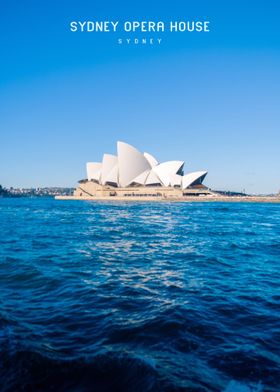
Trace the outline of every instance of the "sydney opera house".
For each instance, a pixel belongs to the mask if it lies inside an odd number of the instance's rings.
[[[102,162],[88,162],[86,166],[87,172],[87,179],[80,180],[78,185],[74,193],[74,197],[81,198],[90,198],[105,199],[113,197],[118,198],[153,198],[172,199],[181,198],[187,196],[196,196],[209,194],[211,192],[202,183],[208,171],[200,171],[184,174],[183,168],[185,162],[180,160],[168,161],[161,163],[153,156],[146,152],[142,153],[131,145],[119,141],[117,144],[117,155],[105,154],[103,156]]]

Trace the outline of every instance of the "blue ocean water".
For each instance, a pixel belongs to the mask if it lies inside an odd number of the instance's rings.
[[[280,391],[280,204],[229,203],[107,203],[31,199],[0,199],[0,392],[21,391],[122,391],[136,392],[215,391]]]

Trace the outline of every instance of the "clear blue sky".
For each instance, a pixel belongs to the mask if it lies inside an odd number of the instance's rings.
[[[153,154],[161,161],[172,159],[185,159],[185,172],[205,169],[209,171],[205,183],[215,189],[245,190],[249,192],[277,192],[280,188],[280,34],[279,29],[280,1],[214,1],[187,0],[153,1],[36,0],[16,1],[1,1],[0,26],[1,58],[0,67],[0,132],[1,136],[0,183],[5,186],[75,186],[77,180],[85,177],[85,162],[101,160],[103,152],[115,153],[116,140],[123,140]],[[211,33],[198,33],[164,34],[162,44],[153,46],[118,46],[115,40],[123,34],[70,33],[68,25],[71,20],[210,20]],[[142,38],[141,33],[132,37]]]

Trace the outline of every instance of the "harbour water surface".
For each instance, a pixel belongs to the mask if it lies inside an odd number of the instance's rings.
[[[80,201],[58,201],[51,199],[0,199],[0,392],[21,391],[92,391],[96,392],[119,391],[139,392],[212,391],[280,391],[280,204],[230,203],[101,203]]]

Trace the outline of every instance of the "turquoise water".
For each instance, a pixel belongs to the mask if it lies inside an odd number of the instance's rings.
[[[280,204],[233,203],[98,203],[78,201],[56,201],[52,199],[0,199],[0,379],[1,391],[169,391],[280,391]]]

